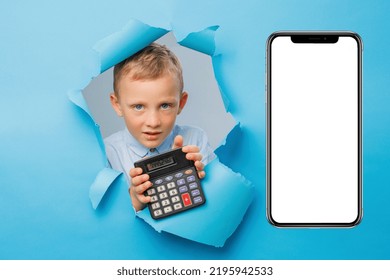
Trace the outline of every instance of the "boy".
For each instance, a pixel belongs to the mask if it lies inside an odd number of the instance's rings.
[[[143,194],[152,185],[147,174],[142,174],[142,168],[134,168],[134,162],[144,157],[150,156],[164,152],[172,148],[177,148],[181,147],[186,154],[187,159],[194,161],[199,177],[205,178],[204,165],[213,160],[215,156],[209,144],[205,133],[199,128],[175,125],[176,117],[183,110],[188,98],[188,93],[183,91],[183,80],[181,66],[176,56],[164,46],[152,42],[152,44],[118,64],[114,68],[114,92],[110,96],[111,105],[119,117],[123,117],[126,125],[125,129],[114,134],[105,139],[107,157],[112,168],[124,172],[127,177],[130,186],[129,191],[133,206],[136,211],[142,210],[151,199]]]

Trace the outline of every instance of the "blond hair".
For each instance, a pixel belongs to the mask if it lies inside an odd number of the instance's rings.
[[[118,86],[120,79],[129,74],[131,80],[150,80],[159,78],[166,74],[170,74],[177,79],[179,92],[182,93],[184,88],[183,81],[182,68],[178,59],[166,46],[155,43],[152,43],[123,61],[114,66],[114,81],[113,85],[114,89],[114,93],[118,96],[119,91]]]

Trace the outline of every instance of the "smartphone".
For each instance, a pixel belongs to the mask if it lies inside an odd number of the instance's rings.
[[[362,40],[358,34],[351,32],[304,32],[277,32],[270,35],[267,42],[266,67],[267,155],[267,217],[270,223],[278,227],[353,227],[361,221],[362,214]]]

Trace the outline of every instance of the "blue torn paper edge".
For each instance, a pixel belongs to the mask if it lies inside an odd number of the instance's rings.
[[[170,216],[160,220],[154,220],[151,216],[147,207],[137,215],[159,232],[163,231],[177,235],[201,243],[218,247],[222,247],[227,239],[233,234],[237,227],[241,222],[246,211],[253,199],[251,183],[239,174],[235,173],[224,165],[220,163],[217,158],[207,165],[205,169],[207,176],[201,182],[207,202],[203,205],[181,213],[176,215]]]
[[[78,107],[84,112],[86,117],[90,122],[94,124],[94,128],[95,134],[99,144],[99,146],[102,152],[104,162],[107,162],[107,158],[105,152],[105,148],[103,140],[101,136],[100,129],[99,125],[95,122],[92,116],[85,99],[82,94],[82,90],[70,90],[68,93],[68,98],[72,103]]]
[[[192,49],[201,52],[210,56],[213,56],[215,52],[215,40],[214,42],[215,33],[219,27],[218,25],[214,25],[216,26],[212,26],[205,29],[200,32],[193,32],[189,34],[183,39],[178,42],[181,45]]]
[[[167,232],[194,241],[217,247],[222,247],[241,222],[253,198],[253,185],[241,175],[235,172],[220,162],[217,158],[205,167],[207,175],[202,184],[207,201],[205,205],[158,221],[152,219],[147,208],[137,213],[137,215],[159,232]],[[99,56],[101,73],[153,42],[170,31],[166,29],[153,27],[133,19],[120,31],[113,34],[98,42],[93,48]],[[108,189],[121,173],[109,168],[105,153],[103,140],[98,126],[94,121],[80,89],[68,92],[69,100],[86,113],[95,125],[96,135],[100,145],[107,165],[99,172],[90,188],[89,196],[94,210],[98,207]],[[198,32],[192,32],[177,43],[211,56],[213,60],[214,72],[220,89],[223,87],[219,84],[217,66],[214,62],[215,48],[214,36],[219,26],[212,26]],[[229,102],[228,98],[221,92],[225,107],[228,108]],[[190,219],[192,227],[187,223]]]
[[[108,188],[115,180],[118,176],[122,174],[122,173],[115,170],[111,168],[104,168],[99,172],[90,188],[89,196],[93,207],[95,209],[97,208]]]
[[[182,39],[178,40],[178,43],[183,46],[203,53],[210,56],[212,60],[213,69],[215,78],[216,78],[217,82],[224,106],[227,112],[229,112],[230,105],[230,101],[226,94],[223,86],[221,85],[223,80],[220,73],[223,72],[219,70],[219,62],[221,58],[221,54],[216,54],[215,38],[215,34],[219,27],[218,25],[214,25],[203,30],[199,32],[194,32],[190,33]]]
[[[164,29],[151,27],[136,20],[131,20],[122,30],[112,34],[96,43],[92,49],[96,52],[99,68],[98,73],[102,73],[118,63],[164,35],[169,31]],[[89,120],[94,124],[95,133],[101,149],[105,166],[98,174],[95,179],[90,188],[89,195],[93,208],[97,209],[106,192],[116,179],[121,173],[114,170],[117,173],[108,172],[109,166],[105,151],[104,142],[100,132],[99,126],[95,121],[82,94],[82,89],[68,91],[68,97],[70,101],[84,112]]]
[[[137,20],[133,19],[126,25],[122,29],[122,30],[112,34],[96,43],[93,48],[100,56],[100,71],[101,73],[107,70],[143,48],[164,35],[169,32],[169,30],[149,26]]]

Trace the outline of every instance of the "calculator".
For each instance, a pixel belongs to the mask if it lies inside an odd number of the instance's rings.
[[[134,166],[142,168],[144,173],[148,174],[153,185],[145,193],[146,196],[150,196],[151,200],[148,206],[153,219],[159,219],[199,206],[205,203],[205,197],[203,192],[198,174],[193,161],[186,159],[186,153],[182,152],[182,148],[178,148],[161,154],[143,159],[134,163]]]

